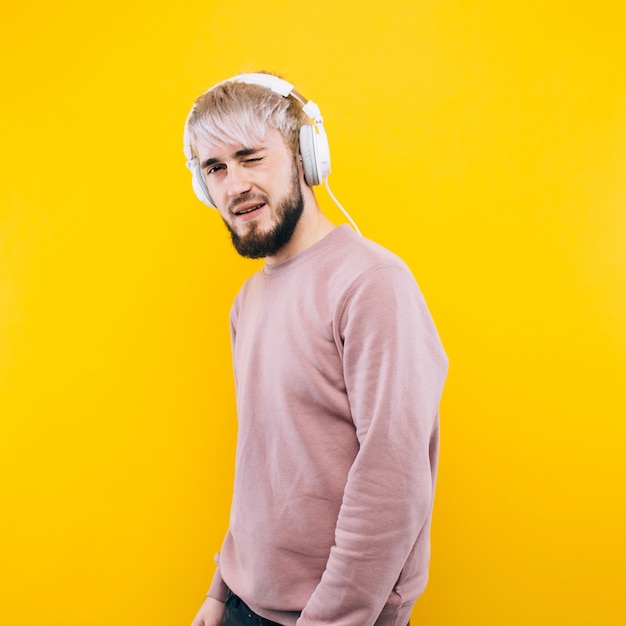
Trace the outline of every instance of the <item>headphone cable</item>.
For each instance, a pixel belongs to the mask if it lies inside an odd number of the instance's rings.
[[[362,236],[362,234],[354,221],[348,213],[334,195],[331,190],[328,183],[328,178],[327,176],[323,178],[325,187],[328,193],[331,198],[339,208],[348,220],[358,235]]]

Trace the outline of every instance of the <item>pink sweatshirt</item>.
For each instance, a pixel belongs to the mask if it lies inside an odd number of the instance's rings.
[[[246,282],[234,302],[231,318],[238,419],[236,471],[230,526],[221,550],[218,569],[208,595],[224,601],[227,586],[260,615],[285,625],[406,626],[413,604],[427,584],[429,553],[429,536],[438,451],[438,407],[447,370],[447,360],[424,300],[407,266],[392,253],[340,226],[307,250],[283,263],[265,267]]]

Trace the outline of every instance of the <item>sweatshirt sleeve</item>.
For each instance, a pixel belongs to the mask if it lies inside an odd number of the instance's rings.
[[[322,626],[374,625],[393,592],[399,605],[413,603],[425,584],[428,561],[428,536],[433,497],[438,448],[438,407],[447,370],[447,359],[425,302],[407,267],[383,266],[370,271],[356,283],[339,312],[344,379],[360,449],[349,473],[335,530],[335,544],[331,550],[323,576],[306,605],[297,626]],[[419,549],[422,584],[409,589],[407,598],[396,587],[406,563],[420,541],[427,545]]]
[[[217,566],[209,589],[206,595],[224,603],[227,601],[229,588],[223,580],[221,574],[219,564],[220,552],[215,554],[215,562]],[[239,307],[239,294],[234,301],[230,311],[230,328],[231,350],[234,350],[236,334],[236,329]],[[236,385],[236,377],[235,382]]]

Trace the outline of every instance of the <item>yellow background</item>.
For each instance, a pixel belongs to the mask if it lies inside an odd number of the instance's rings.
[[[330,185],[367,235],[394,250],[410,264],[428,300],[452,364],[442,406],[443,446],[434,522],[431,582],[412,615],[416,625],[443,626],[625,624],[626,432],[626,4],[616,1],[401,1],[296,0],[163,3],[112,0],[102,3],[26,1],[6,3],[1,15],[0,312],[0,622],[9,626],[171,626],[190,623],[213,574],[212,558],[227,524],[235,430],[227,320],[231,297],[258,264],[236,258],[217,215],[194,200],[182,153],[182,124],[193,99],[214,82],[243,70],[278,70],[321,106],[334,155]],[[322,190],[318,198],[334,220],[343,221]]]

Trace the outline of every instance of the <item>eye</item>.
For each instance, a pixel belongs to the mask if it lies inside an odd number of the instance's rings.
[[[245,159],[244,163],[249,164],[253,164],[262,160],[262,157],[255,157],[253,158]]]
[[[225,169],[225,165],[221,164],[217,164],[206,168],[205,173],[207,176],[211,174],[213,174],[223,169]]]

